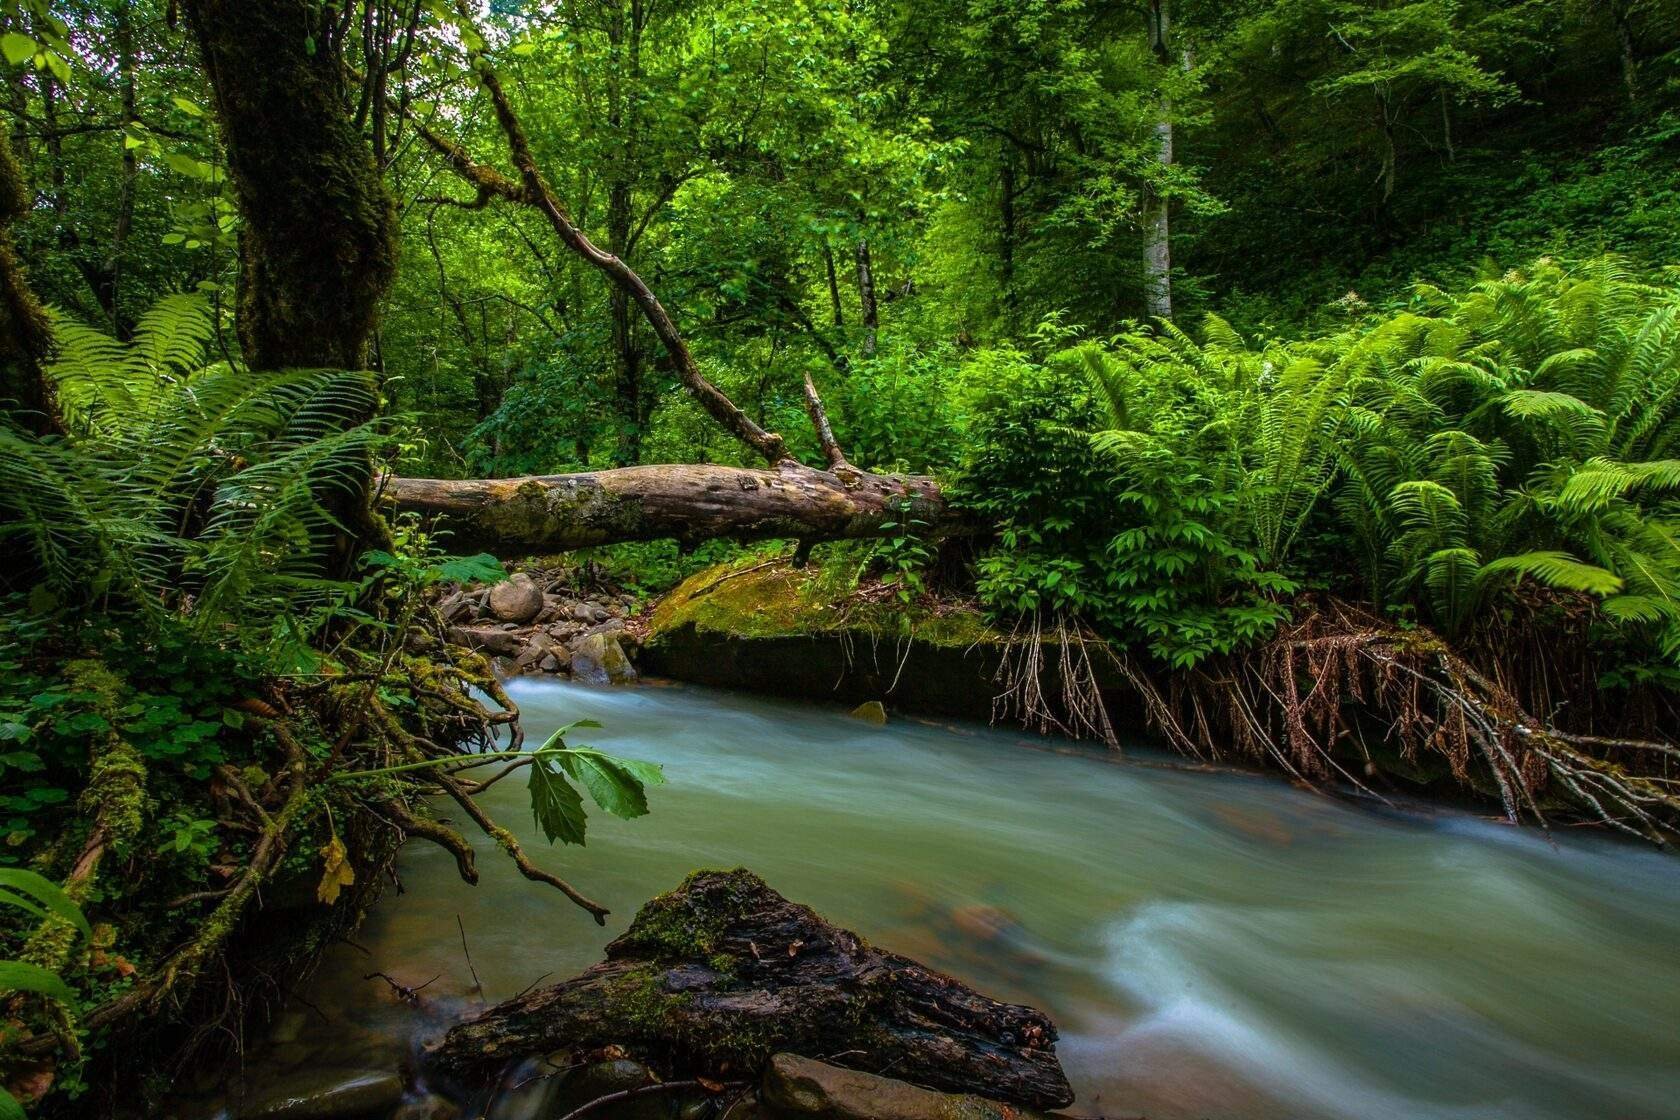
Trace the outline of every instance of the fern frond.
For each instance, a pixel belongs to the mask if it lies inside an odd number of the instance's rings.
[[[1477,581],[1486,582],[1508,576],[1527,577],[1552,588],[1601,596],[1613,595],[1622,589],[1624,581],[1614,573],[1595,565],[1585,563],[1563,551],[1534,551],[1517,555],[1501,557],[1482,566],[1477,573]]]

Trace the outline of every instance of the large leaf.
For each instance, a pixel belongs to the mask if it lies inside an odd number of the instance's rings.
[[[48,911],[56,915],[77,929],[86,937],[92,939],[91,927],[79,908],[56,884],[35,872],[18,868],[0,868],[0,887],[21,893],[32,898]]]
[[[557,768],[552,756],[539,752],[531,764],[528,785],[534,819],[551,843],[557,841],[581,845],[585,843],[586,818],[581,797]]]
[[[74,993],[57,973],[36,965],[14,960],[0,960],[0,991],[33,992],[49,996],[72,1008],[77,1006]]]
[[[605,811],[624,819],[633,819],[649,812],[644,785],[663,783],[661,767],[650,763],[616,758],[584,747],[560,755],[559,762],[567,774],[584,786],[596,804]]]

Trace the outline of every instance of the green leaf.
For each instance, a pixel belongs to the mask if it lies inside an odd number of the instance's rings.
[[[534,819],[550,843],[557,841],[581,845],[585,843],[586,816],[580,794],[566,780],[562,773],[552,768],[552,760],[539,753],[530,766],[528,785]]]
[[[586,748],[573,750],[560,755],[558,764],[574,779],[583,785],[597,805],[607,812],[622,819],[632,819],[648,813],[644,783],[658,784],[663,781],[662,771],[657,765],[618,758]]]
[[[0,1120],[28,1120],[27,1115],[21,1103],[7,1091],[0,1089]]]
[[[202,117],[205,111],[200,105],[185,97],[176,96],[172,98],[174,105],[183,112],[194,117]]]
[[[45,919],[49,913],[42,907],[24,896],[0,888],[0,905],[15,907],[39,919]]]
[[[90,925],[78,906],[66,895],[58,885],[35,872],[19,868],[0,868],[0,888],[6,888],[28,896],[38,902],[48,910],[76,928],[86,937],[91,939],[92,933]]]
[[[1534,551],[1518,555],[1499,558],[1481,567],[1476,576],[1478,581],[1504,574],[1512,574],[1528,577],[1555,588],[1601,596],[1611,595],[1621,590],[1624,582],[1616,574],[1601,567],[1584,563],[1567,553],[1559,551]]]
[[[67,85],[70,80],[70,69],[67,60],[56,51],[48,50],[43,52],[47,67],[59,82]]]
[[[10,64],[17,65],[29,61],[40,48],[36,41],[29,36],[14,32],[0,36],[0,52]]]
[[[438,582],[483,583],[501,582],[507,578],[507,573],[500,560],[486,552],[472,556],[464,557],[445,557],[428,566],[424,573],[428,580]]]
[[[77,1005],[74,993],[57,973],[39,966],[15,960],[0,960],[0,991],[34,992],[49,996],[73,1008]]]

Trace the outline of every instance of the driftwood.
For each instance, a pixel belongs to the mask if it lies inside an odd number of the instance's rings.
[[[924,477],[821,471],[788,463],[775,470],[708,465],[650,465],[581,473],[492,480],[386,479],[383,492],[399,511],[442,516],[452,534],[449,545],[455,550],[482,549],[509,558],[621,542],[673,538],[688,545],[719,537],[741,540],[784,538],[805,542],[881,536],[912,519],[923,536],[940,536],[960,525],[936,482]]]
[[[1056,1028],[1043,1013],[1028,1007],[997,1002],[904,957],[867,946],[858,936],[829,924],[807,907],[788,902],[750,872],[695,872],[678,890],[648,902],[627,931],[607,947],[605,960],[571,980],[516,997],[451,1030],[429,1055],[434,1069],[466,1083],[488,1084],[508,1062],[560,1051],[588,1051],[614,1045],[675,1075],[725,1076],[756,1071],[777,1051],[805,1055],[937,1089],[966,1092],[1039,1109],[1070,1104],[1074,1097],[1054,1052]]]

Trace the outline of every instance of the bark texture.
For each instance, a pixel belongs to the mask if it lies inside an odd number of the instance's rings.
[[[53,391],[42,365],[52,347],[51,322],[29,285],[12,240],[9,225],[27,213],[31,200],[20,169],[5,135],[0,132],[0,410],[18,426],[41,435],[60,430],[61,424]]]
[[[450,547],[456,551],[480,549],[511,558],[619,542],[673,538],[687,545],[722,536],[739,540],[786,538],[808,542],[884,535],[889,523],[904,524],[906,514],[927,524],[929,536],[960,529],[960,522],[935,481],[922,477],[830,472],[787,464],[775,470],[707,465],[649,465],[583,473],[493,480],[387,479],[384,494],[401,511],[443,516],[451,532]]]
[[[857,935],[829,924],[806,906],[790,903],[747,870],[696,872],[678,890],[647,903],[626,933],[608,945],[605,960],[567,982],[516,997],[451,1030],[430,1056],[436,1068],[469,1082],[489,1082],[509,1060],[617,1044],[671,1072],[725,1075],[758,1070],[778,1051],[812,1057],[934,1088],[972,1093],[1028,1107],[1064,1107],[1074,1099],[1054,1051],[1056,1028],[1043,1013],[1028,1007],[994,1001],[905,957],[867,946]]]
[[[1171,279],[1170,226],[1170,200],[1159,188],[1145,186],[1142,217],[1144,290],[1146,314],[1151,318],[1171,320],[1173,315]],[[1154,127],[1157,162],[1165,175],[1174,163],[1173,109],[1170,96],[1163,94],[1160,100],[1160,112]],[[1151,0],[1149,7],[1149,34],[1151,50],[1163,65],[1170,65],[1168,0]]]
[[[199,44],[226,141],[229,168],[245,223],[241,243],[242,269],[238,326],[245,359],[252,368],[362,368],[381,297],[394,277],[397,259],[395,209],[371,154],[349,112],[344,66],[330,16],[334,9],[311,0],[186,0],[184,6]]]

